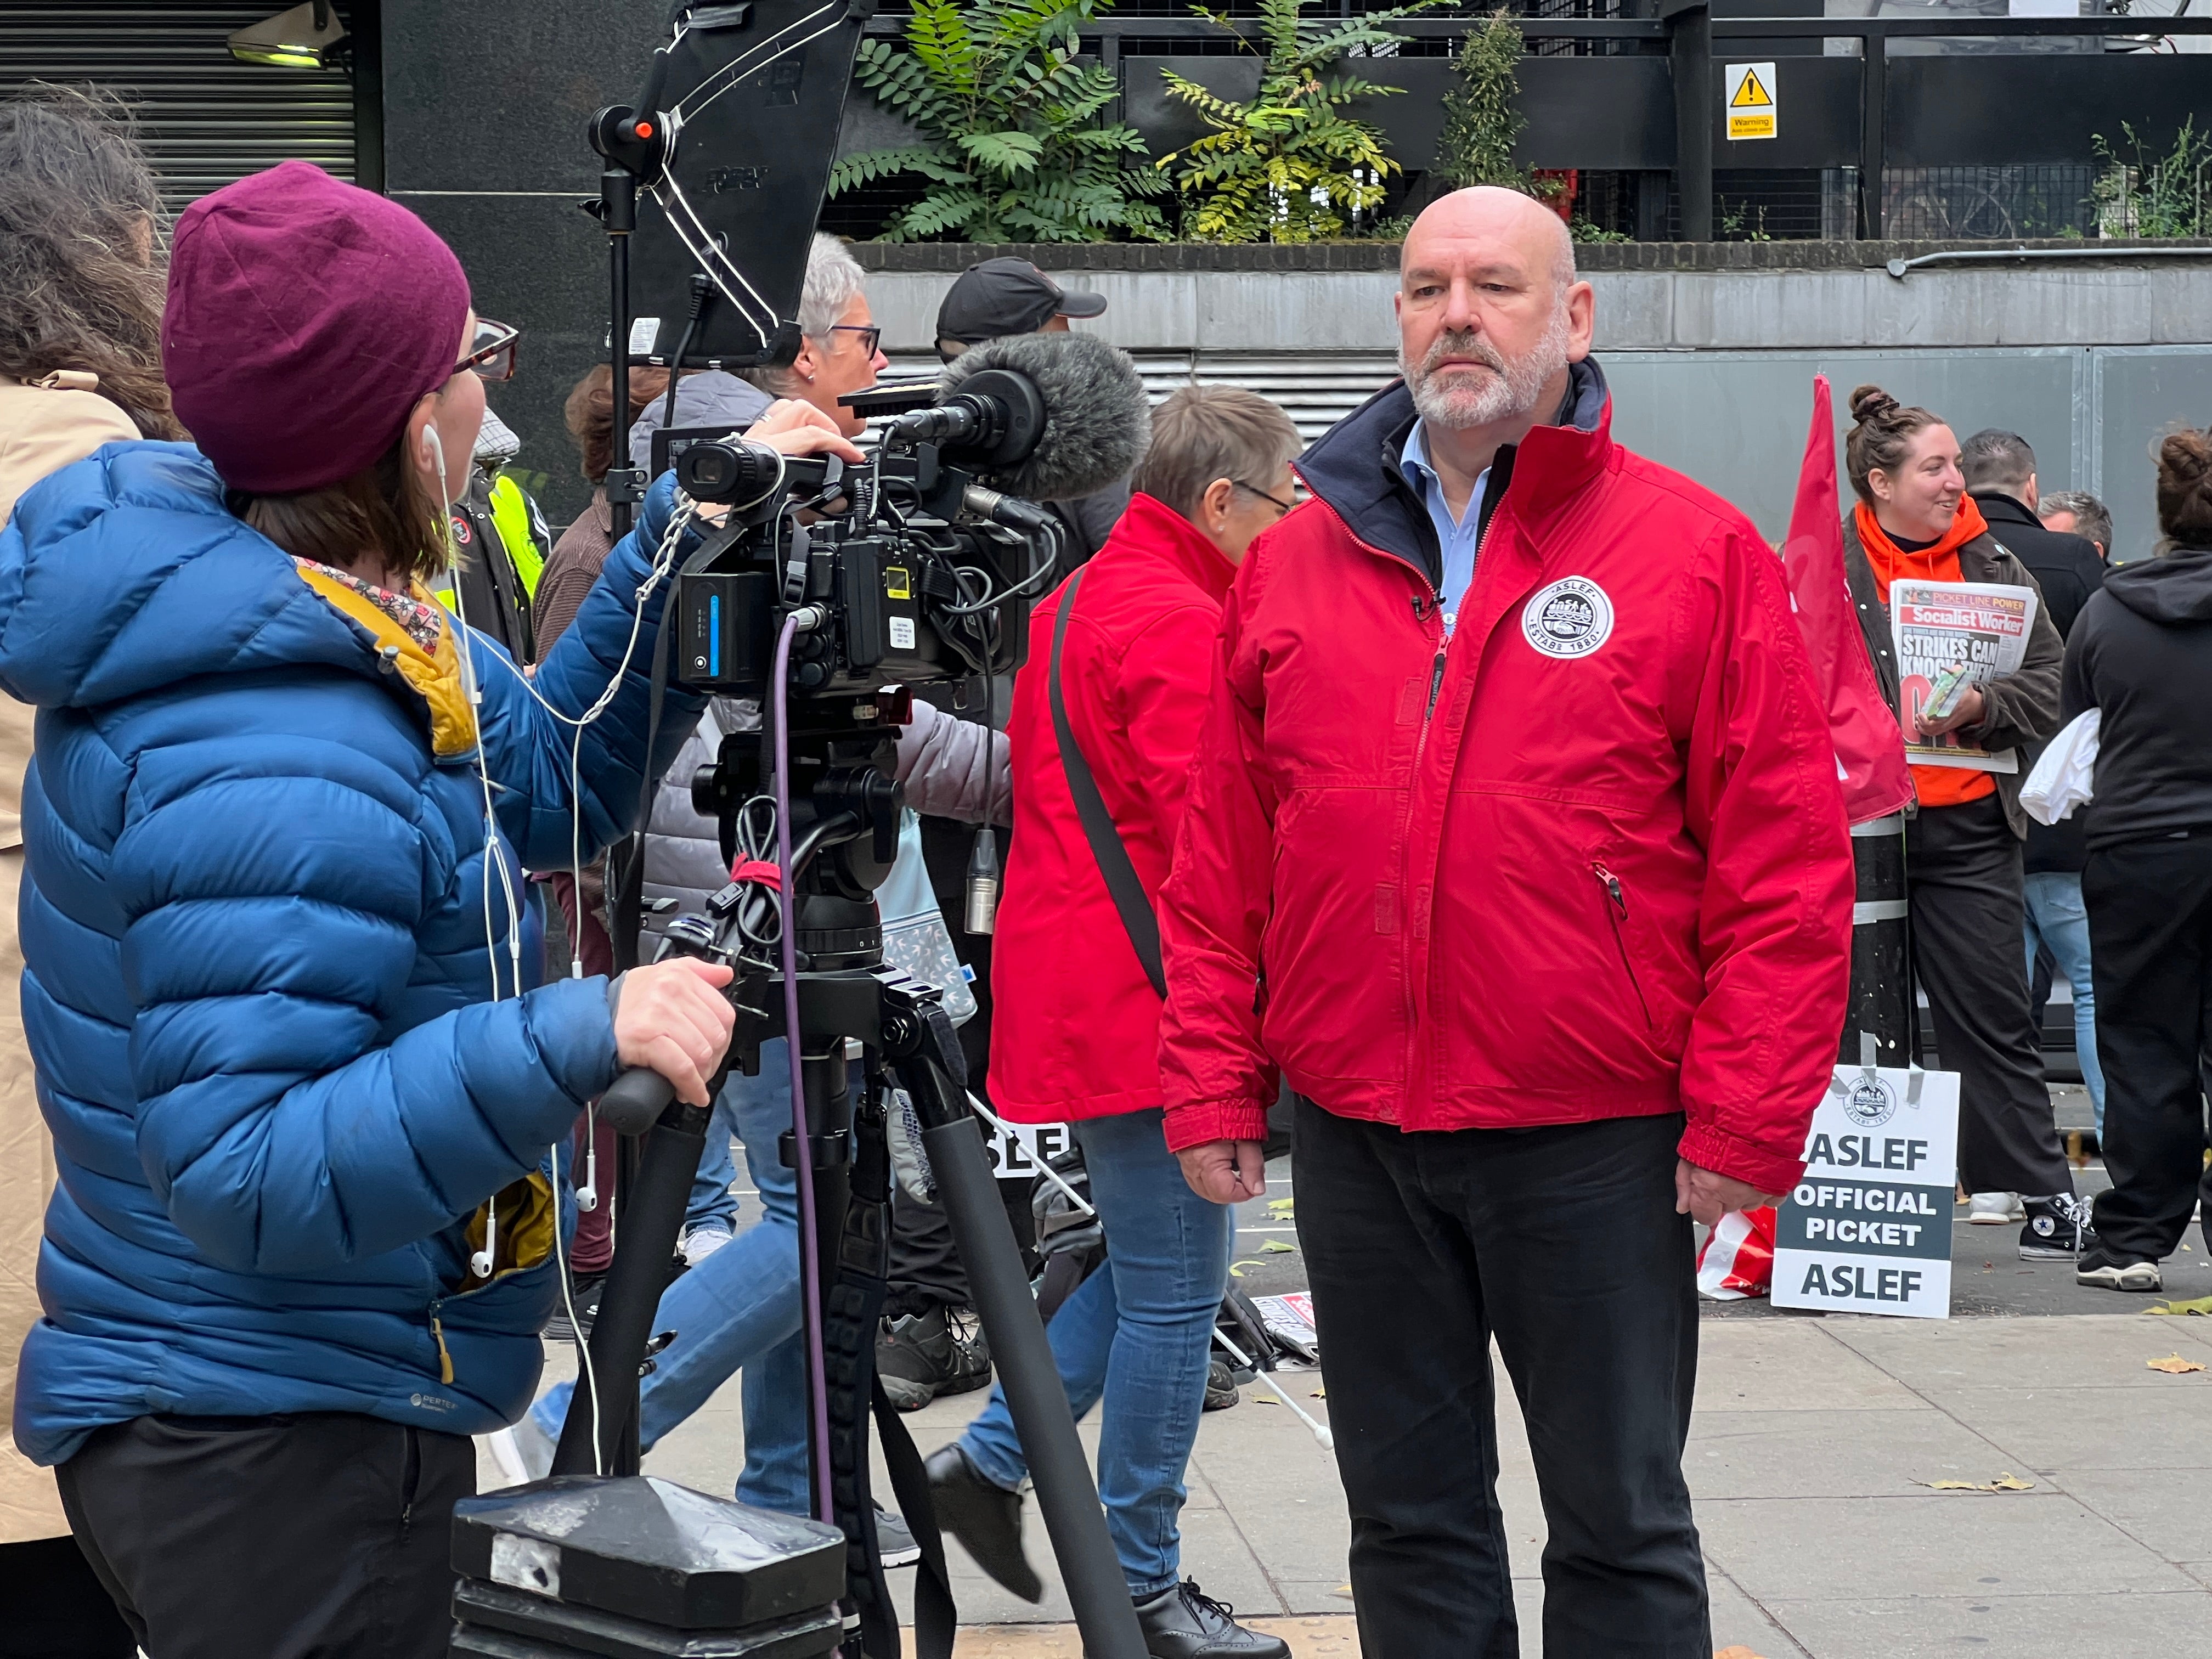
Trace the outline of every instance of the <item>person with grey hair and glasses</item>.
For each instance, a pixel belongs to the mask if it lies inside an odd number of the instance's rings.
[[[818,232],[812,241],[798,313],[803,341],[793,362],[734,372],[710,369],[685,373],[678,380],[672,407],[665,397],[653,400],[629,428],[631,464],[649,470],[652,434],[661,428],[748,424],[779,397],[805,401],[826,412],[848,437],[859,436],[866,422],[837,400],[845,394],[867,389],[889,364],[880,349],[881,328],[874,323],[864,290],[865,273],[843,240]]]

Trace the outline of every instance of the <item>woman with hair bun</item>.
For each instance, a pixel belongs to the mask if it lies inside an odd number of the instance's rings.
[[[1929,998],[1942,1064],[1961,1077],[1959,1176],[1972,1195],[1971,1221],[2022,1224],[2018,1250],[2022,1260],[2071,1260],[2091,1245],[2088,1206],[2075,1197],[2044,1077],[2022,951],[2026,816],[2018,801],[2024,773],[1914,764],[1915,802],[1908,810],[1906,870],[1916,979]],[[1991,533],[1966,487],[1958,440],[1944,421],[1869,384],[1852,392],[1845,462],[1858,501],[1844,525],[1846,571],[1876,674],[1893,710],[1899,706],[1900,680],[1890,621],[1890,586],[1899,580],[2002,583],[2035,590],[2033,575]],[[1971,690],[1947,718],[1914,720],[1925,736],[1951,732],[1989,752],[2020,750],[2056,731],[2063,641],[2040,604],[2020,670]]]
[[[2081,611],[2065,655],[2063,714],[2101,711],[2083,880],[2107,1087],[2103,1156],[2113,1185],[2095,1200],[2098,1243],[2077,1266],[2080,1283],[2119,1291],[2160,1290],[2160,1261],[2179,1246],[2201,1195],[2207,1248],[2212,1249],[2212,1173],[2204,1164],[2200,1058],[2212,1033],[2212,432],[2188,429],[2168,434],[2157,448],[2157,507],[2162,538],[2158,556],[2115,568]]]

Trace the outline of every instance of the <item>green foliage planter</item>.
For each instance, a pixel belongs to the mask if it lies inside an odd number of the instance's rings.
[[[880,178],[915,173],[927,181],[921,200],[896,212],[878,234],[885,240],[906,240],[956,234],[969,241],[1077,242],[1164,237],[1168,230],[1155,198],[1169,188],[1143,161],[1146,147],[1133,126],[1104,118],[1120,91],[1111,70],[1078,61],[1079,31],[1112,0],[917,0],[902,43],[864,39],[859,48],[854,79],[886,106],[919,127],[927,143],[849,156],[833,167],[828,191],[831,198]]]
[[[1200,241],[1297,243],[1335,237],[1357,230],[1385,199],[1389,177],[1401,172],[1378,129],[1345,112],[1356,99],[1395,94],[1400,89],[1332,72],[1353,49],[1394,46],[1404,39],[1383,26],[1442,2],[1431,0],[1347,21],[1305,18],[1308,0],[1259,0],[1259,27],[1265,48],[1260,88],[1251,102],[1237,103],[1168,70],[1161,70],[1174,96],[1190,105],[1212,131],[1154,164],[1163,171],[1171,169],[1186,203],[1185,233]],[[1194,13],[1228,30],[1232,27],[1226,15],[1194,5]]]

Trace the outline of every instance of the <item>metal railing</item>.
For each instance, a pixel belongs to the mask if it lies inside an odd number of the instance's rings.
[[[1715,66],[1730,41],[1855,40],[1860,42],[1856,158],[1858,233],[1875,240],[1885,236],[1883,182],[1890,147],[1890,41],[1908,39],[2103,37],[2154,40],[2166,36],[2212,34],[2212,18],[2108,16],[1885,18],[1713,16],[1709,0],[1659,0],[1661,16],[1601,18],[1516,17],[1516,24],[1528,42],[1615,43],[1630,55],[1668,58],[1674,142],[1671,168],[1679,200],[1679,240],[1705,242],[1713,239]],[[1103,63],[1121,73],[1125,42],[1220,42],[1228,36],[1219,25],[1190,16],[1107,16],[1084,26],[1082,38]],[[1455,43],[1487,18],[1459,16],[1395,19],[1389,29],[1413,40]],[[872,34],[896,36],[906,25],[902,15],[884,13],[868,24]],[[2212,113],[2212,54],[2203,57],[2203,108]],[[1257,29],[1232,19],[1230,33],[1256,42]],[[1362,69],[1376,75],[1389,58],[1359,59]]]

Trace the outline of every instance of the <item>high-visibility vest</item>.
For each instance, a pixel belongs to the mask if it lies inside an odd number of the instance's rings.
[[[503,471],[494,478],[489,491],[490,513],[496,530],[527,595],[533,601],[546,558],[538,539],[543,526],[533,523],[537,517],[534,507],[518,483]]]

